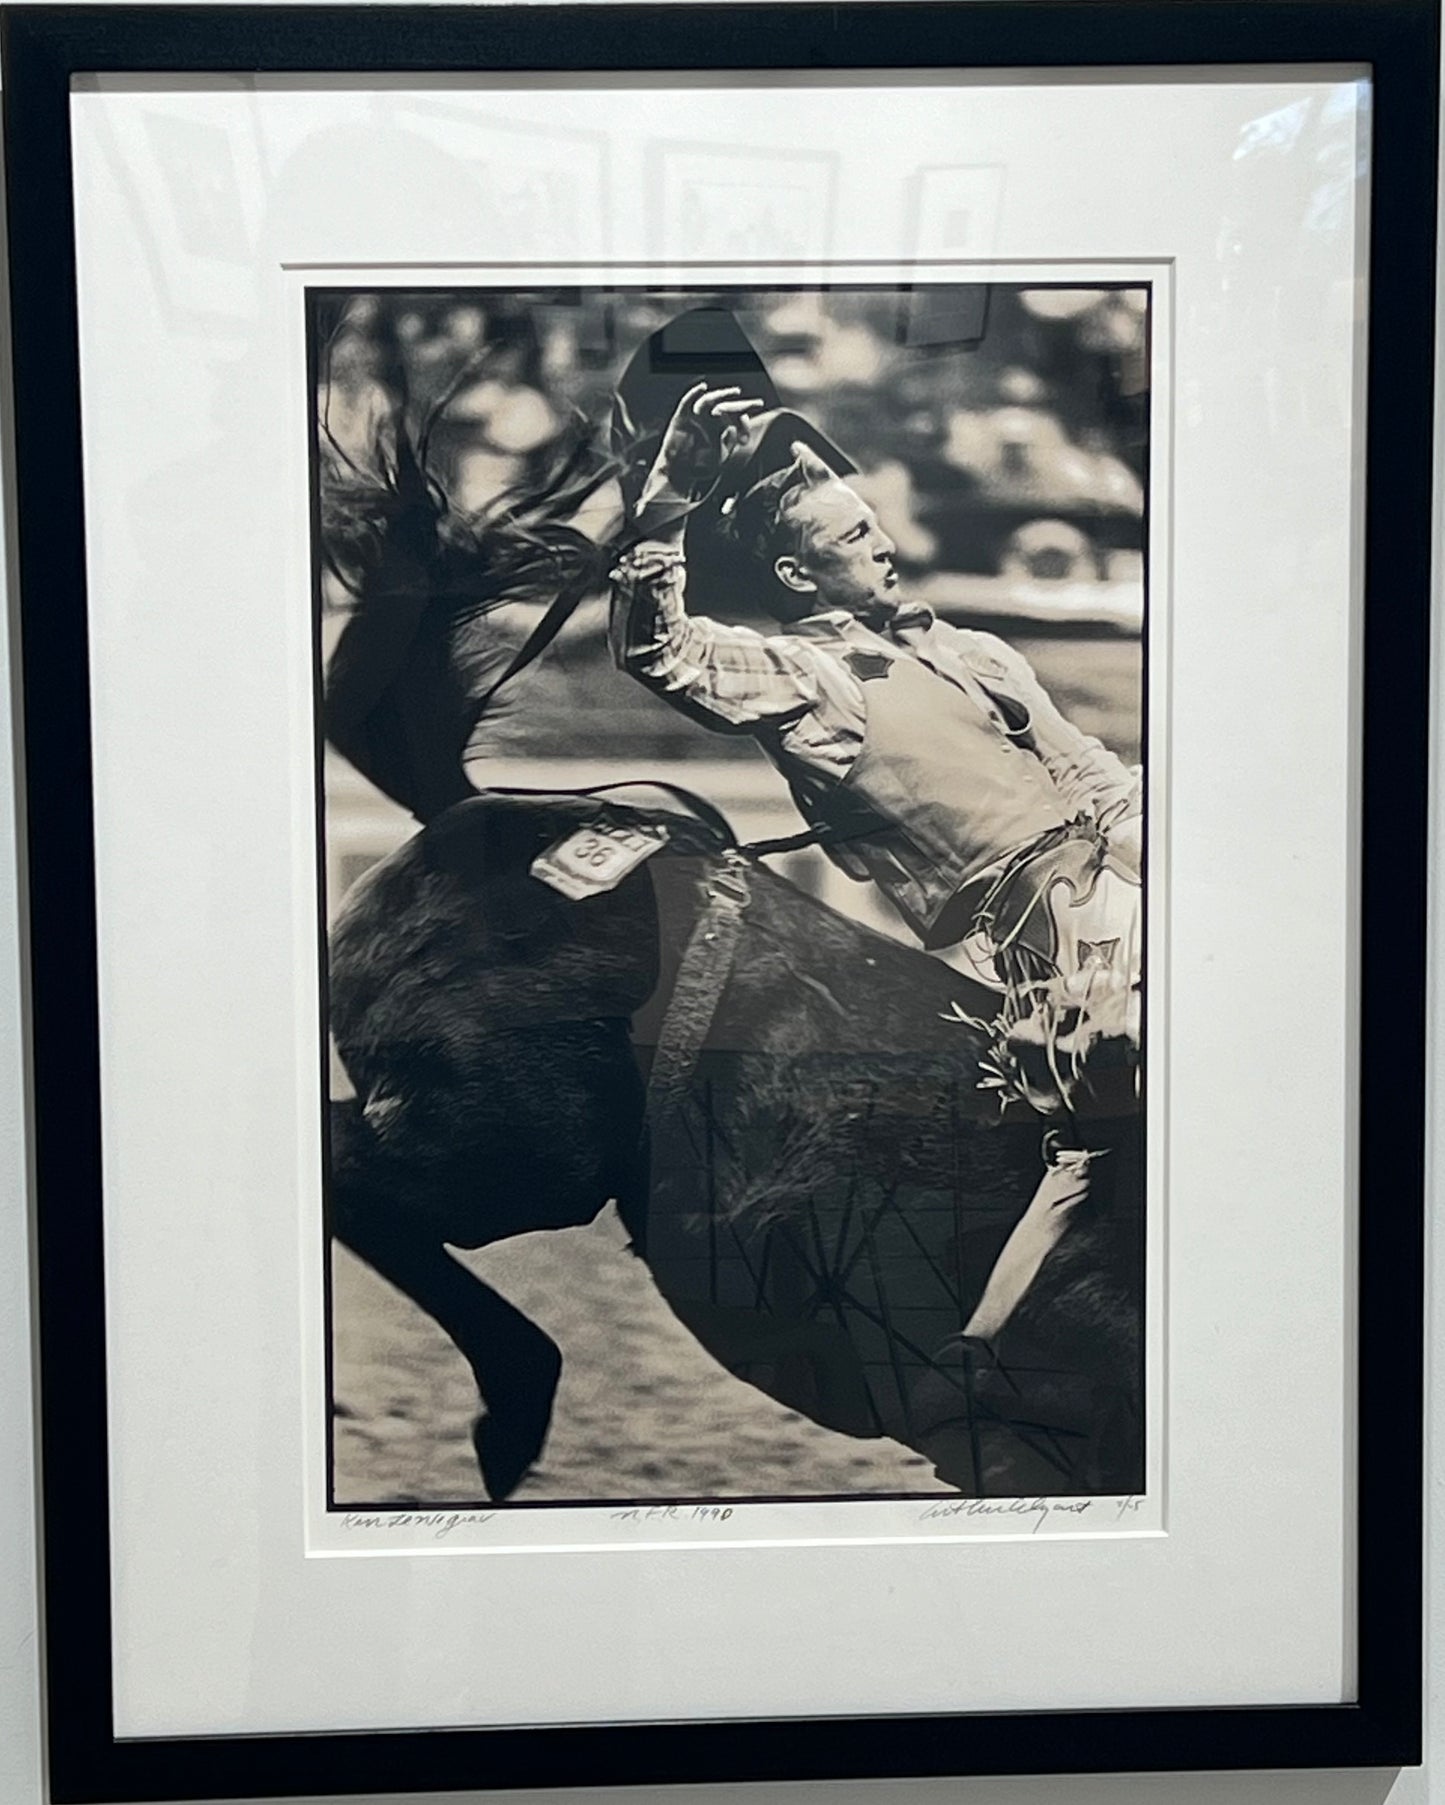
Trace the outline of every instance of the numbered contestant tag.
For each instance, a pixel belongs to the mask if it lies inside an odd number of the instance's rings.
[[[648,824],[633,826],[595,824],[584,826],[552,844],[532,862],[530,874],[572,900],[579,900],[614,889],[627,875],[668,841],[667,828]]]

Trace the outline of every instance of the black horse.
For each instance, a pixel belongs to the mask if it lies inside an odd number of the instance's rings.
[[[488,1495],[506,1499],[542,1451],[562,1362],[553,1340],[450,1255],[530,1230],[585,1224],[611,1200],[678,1316],[733,1370],[835,1430],[899,1436],[931,1457],[943,1477],[973,1493],[1141,1490],[1142,1197],[1137,1116],[1095,1125],[1088,1139],[1112,1154],[1003,1331],[982,1344],[961,1333],[1042,1173],[1038,1119],[1010,1119],[976,1082],[985,1031],[959,1019],[987,1014],[986,1000],[941,962],[850,921],[738,852],[711,811],[651,810],[583,795],[525,796],[492,792],[448,809],[352,888],[332,931],[329,988],[334,1038],[356,1094],[331,1110],[329,1208],[333,1234],[440,1323],[470,1363],[485,1406],[473,1436]],[[537,856],[588,823],[665,824],[667,844],[609,891],[573,901],[532,873]]]

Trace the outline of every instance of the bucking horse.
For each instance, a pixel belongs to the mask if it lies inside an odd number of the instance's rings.
[[[352,886],[332,930],[328,994],[334,1039],[356,1095],[331,1106],[329,1208],[332,1233],[438,1322],[469,1362],[483,1405],[472,1438],[488,1497],[505,1500],[539,1459],[563,1361],[552,1338],[451,1255],[533,1230],[585,1225],[611,1202],[681,1321],[734,1373],[830,1428],[858,1436],[892,1435],[931,1458],[941,1478],[971,1495],[1126,1493],[1142,1489],[1143,1192],[1137,1111],[1074,1125],[1074,1143],[1104,1153],[1083,1193],[1049,1195],[1039,1116],[981,1085],[994,1000],[938,959],[852,921],[773,872],[763,855],[740,849],[717,812],[682,795],[487,792],[451,806]],[[548,850],[597,827],[650,834],[657,849],[611,888],[578,899],[545,881]],[[1059,1219],[1030,1261],[1025,1230],[1043,1212]]]

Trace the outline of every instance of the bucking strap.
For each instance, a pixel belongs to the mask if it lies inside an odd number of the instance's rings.
[[[715,862],[706,879],[706,898],[682,955],[659,1032],[648,1085],[647,1120],[654,1124],[681,1102],[708,1035],[733,968],[751,894],[746,862],[734,855]]]

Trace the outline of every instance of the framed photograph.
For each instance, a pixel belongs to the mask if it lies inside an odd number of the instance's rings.
[[[1419,1758],[1425,854],[1438,26],[1434,3],[997,5],[738,8],[8,8],[4,73],[25,733],[50,1782],[60,1804],[547,1785],[1410,1763]]]

